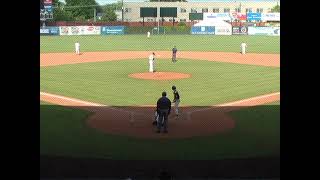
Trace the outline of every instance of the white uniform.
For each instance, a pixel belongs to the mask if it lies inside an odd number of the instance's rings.
[[[75,43],[75,50],[77,55],[81,54],[80,53],[80,43],[76,42],[78,43]]]
[[[150,32],[148,31],[147,33],[147,37],[150,38]]]
[[[242,54],[246,54],[246,47],[247,47],[246,43],[241,43],[241,52]]]
[[[152,53],[149,57],[149,72],[154,72],[154,56]]]

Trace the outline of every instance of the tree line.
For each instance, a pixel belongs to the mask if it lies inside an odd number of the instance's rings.
[[[97,19],[97,21],[115,21],[117,20],[117,16],[115,12],[117,10],[121,10],[122,6],[122,4],[121,0],[118,0],[118,2],[101,6],[94,0],[65,0],[65,3],[60,1],[61,0],[52,0],[52,4],[54,8],[53,11],[53,20],[56,21],[78,21],[93,20],[95,15],[99,13],[103,14],[101,18],[102,19]],[[272,8],[271,12],[280,12],[280,5],[277,5]],[[160,0],[161,3],[162,2],[173,2],[178,1],[183,2],[187,2],[187,0]],[[158,2],[159,0],[150,0],[150,2]],[[40,1],[40,7],[44,5]]]

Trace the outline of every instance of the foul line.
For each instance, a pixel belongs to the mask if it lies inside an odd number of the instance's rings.
[[[145,114],[143,113],[138,113],[133,111],[129,111],[112,107],[108,105],[106,105],[95,103],[84,101],[78,99],[72,98],[67,97],[53,94],[42,92],[40,92],[40,95],[46,96],[69,101],[74,102],[75,102],[91,106],[103,107],[103,106],[108,108],[112,110],[120,111],[124,112],[129,113],[130,117],[130,122],[133,122],[133,115],[136,114],[140,114],[145,116]],[[207,108],[194,110],[194,111],[187,112],[187,119],[189,120],[192,118],[190,117],[192,113],[197,112],[204,111],[212,109],[219,107],[232,106],[243,103],[248,102],[255,100],[262,99],[274,96],[280,95],[280,91],[276,93],[268,94],[254,97],[250,98],[223,104],[217,105],[212,106]]]
[[[280,95],[280,92],[276,92],[278,93],[274,93],[260,96],[250,98],[237,101],[223,104],[219,105],[216,105],[220,107],[229,106],[233,106],[240,103],[244,103],[245,102],[254,100],[261,99],[274,96],[279,95]]]
[[[129,111],[112,107],[109,105],[107,105],[95,103],[79,100],[80,99],[71,98],[63,96],[52,94],[44,92],[40,92],[40,95],[47,96],[47,97],[51,97],[63,100],[66,100],[71,102],[82,103],[80,104],[86,105],[98,107],[106,107],[112,110],[114,110],[129,113],[130,118],[129,121],[132,122],[134,121],[134,117],[133,115],[137,114],[146,116],[145,115],[144,113],[138,113],[133,111]],[[68,105],[61,105],[64,106],[68,106]]]
[[[107,106],[105,105],[94,103],[88,102],[76,99],[63,96],[53,94],[42,92],[40,92],[40,95],[42,95],[55,98],[60,99],[61,99],[74,102],[88,105],[93,106]]]
[[[235,105],[239,104],[252,101],[255,100],[262,99],[274,96],[280,95],[280,92],[275,93],[269,94],[268,94],[254,97],[246,99],[241,100],[228,103],[221,104],[219,105],[215,105],[207,108],[199,109],[188,112],[187,113],[187,120],[190,120],[191,118],[191,114],[195,112],[205,111],[207,110],[214,109],[220,107],[233,106],[237,106]]]

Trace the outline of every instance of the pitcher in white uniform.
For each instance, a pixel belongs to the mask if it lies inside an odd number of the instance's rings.
[[[246,47],[247,47],[246,43],[242,42],[244,43],[241,43],[241,54],[246,54]]]
[[[149,72],[154,72],[155,68],[154,65],[155,67],[155,53],[153,52],[149,57]]]
[[[77,42],[75,44],[75,50],[77,55],[80,55],[80,44],[81,43]]]

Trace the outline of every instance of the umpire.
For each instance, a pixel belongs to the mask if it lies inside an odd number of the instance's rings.
[[[162,97],[158,99],[157,104],[157,111],[159,115],[159,120],[157,124],[157,133],[160,133],[161,128],[163,125],[163,133],[167,133],[168,132],[167,129],[168,117],[171,111],[171,101],[166,97],[167,93],[166,92],[162,92]]]

